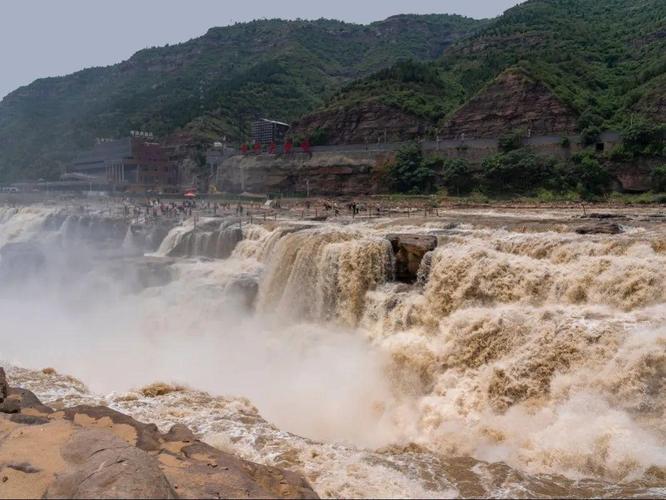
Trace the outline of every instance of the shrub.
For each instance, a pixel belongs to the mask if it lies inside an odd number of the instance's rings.
[[[475,184],[475,180],[472,173],[469,165],[467,161],[463,159],[451,159],[444,161],[442,168],[442,180],[444,185],[447,189],[448,194],[457,194],[455,195],[467,194],[472,190]]]
[[[318,126],[313,132],[310,138],[310,144],[313,146],[326,145],[328,140],[326,131]]]
[[[517,150],[504,154],[500,154],[490,157],[483,161],[483,185],[486,192],[499,193],[524,193],[531,192],[540,187],[548,188],[559,188],[558,170],[553,159],[539,156],[527,150]]]
[[[633,156],[625,150],[625,148],[622,144],[618,144],[612,148],[612,149],[608,154],[608,158],[613,161],[624,161],[629,159]]]
[[[593,127],[600,127],[603,122],[603,118],[598,114],[590,109],[586,109],[580,116],[577,121],[578,130],[583,131],[586,129]]]
[[[610,190],[612,178],[608,172],[598,161],[593,155],[589,154],[575,156],[573,168],[570,170],[571,181],[575,181],[582,196],[587,199],[602,195]]]
[[[522,132],[517,131],[513,131],[501,135],[498,140],[498,148],[500,152],[505,153],[516,150],[522,147],[523,137]]]
[[[404,193],[412,193],[417,194],[432,191],[433,186],[434,174],[431,162],[424,161],[423,153],[419,144],[415,143],[411,143],[397,150],[395,161],[390,166],[388,172],[389,187],[395,192]]]
[[[651,174],[651,185],[653,191],[662,193],[666,192],[666,164],[664,164],[654,168]]]
[[[642,120],[631,124],[624,128],[622,134],[623,148],[625,152],[632,156],[645,155],[660,155],[664,154],[664,144],[666,136],[666,125],[656,125]]]
[[[581,133],[581,141],[584,146],[589,146],[594,144],[598,142],[600,137],[601,131],[598,126],[591,126],[584,129]]]

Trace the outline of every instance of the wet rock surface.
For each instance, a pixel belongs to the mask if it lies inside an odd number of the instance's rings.
[[[603,223],[594,223],[578,226],[575,230],[576,233],[585,235],[590,234],[618,234],[622,232],[621,227],[616,223]]]
[[[395,257],[395,276],[396,280],[404,282],[412,283],[417,280],[419,268],[424,255],[437,247],[437,237],[433,235],[405,234],[390,234],[386,237],[391,243]]]
[[[161,433],[155,425],[142,423],[124,414],[102,406],[78,406],[57,411],[42,404],[32,392],[7,386],[4,372],[0,367],[0,497],[7,498],[318,498],[303,476],[282,469],[252,463],[198,441],[192,432],[184,425],[175,425],[166,433]]]

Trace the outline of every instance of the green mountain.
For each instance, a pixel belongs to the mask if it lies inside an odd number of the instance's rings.
[[[399,113],[404,119],[395,126],[390,138],[406,138],[403,131],[428,136],[456,136],[464,132],[467,136],[487,137],[495,136],[508,128],[531,129],[535,132],[571,132],[591,127],[614,128],[642,116],[654,122],[666,122],[666,2],[659,0],[528,0],[481,27],[476,33],[455,43],[435,62],[418,63],[402,62],[346,86],[315,112],[304,117],[296,128],[299,134],[317,134],[331,142],[350,141],[349,131],[343,137],[331,117],[343,117],[364,108],[373,110],[369,119],[378,123],[385,121],[376,112],[381,108],[386,117]],[[364,116],[356,116],[357,135],[350,138],[359,141],[386,137],[385,129],[364,126]]]
[[[0,180],[57,175],[63,165],[78,151],[91,145],[96,137],[125,137],[130,130],[147,130],[162,136],[178,131],[201,140],[216,139],[222,135],[235,138],[248,132],[248,121],[260,115],[290,121],[320,106],[340,87],[358,78],[367,76],[402,59],[431,60],[439,57],[451,43],[474,32],[486,22],[457,16],[441,15],[400,15],[365,26],[330,20],[302,21],[264,20],[211,29],[204,35],[181,44],[142,50],[120,64],[87,69],[64,77],[40,79],[11,93],[0,102]]]

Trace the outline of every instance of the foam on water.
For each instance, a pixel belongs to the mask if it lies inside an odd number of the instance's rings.
[[[641,226],[630,221],[623,235],[576,236],[557,211],[547,214],[545,231],[524,230],[536,221],[502,213],[477,214],[479,225],[453,216],[440,221],[360,222],[352,225],[279,223],[241,226],[222,220],[189,221],[172,229],[146,263],[121,257],[113,268],[99,246],[140,249],[146,239],[135,239],[132,229],[93,215],[74,215],[52,208],[0,209],[0,243],[40,241],[47,257],[42,272],[0,287],[0,313],[4,321],[0,357],[16,365],[38,368],[49,366],[78,377],[91,387],[57,374],[12,368],[9,376],[54,404],[103,403],[165,428],[174,423],[186,423],[209,442],[259,462],[293,468],[306,474],[322,496],[662,496],[666,457],[665,391],[666,369],[666,229],[656,224]],[[436,233],[440,246],[425,259],[415,286],[393,283],[393,255],[385,234],[396,231]],[[136,389],[156,381],[186,386],[157,396]],[[118,268],[140,273],[146,286],[130,289]],[[143,275],[166,270],[170,279],[154,282]]]

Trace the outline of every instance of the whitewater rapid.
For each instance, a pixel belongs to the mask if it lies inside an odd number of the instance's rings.
[[[98,213],[75,214],[54,206],[0,207],[0,276],[9,263],[1,248],[29,249],[32,260],[16,261],[0,288],[0,358],[13,365],[9,375],[50,403],[101,402],[163,427],[182,421],[207,441],[256,461],[303,471],[321,496],[664,496],[666,467],[665,381],[666,369],[666,230],[658,211],[636,211],[621,218],[623,234],[578,235],[572,231],[577,221],[562,213],[455,212],[436,219],[317,222],[291,220],[252,225],[232,219],[205,218],[169,228],[136,225]],[[386,235],[392,231],[436,235],[439,246],[423,260],[417,284],[394,282],[395,257]],[[139,390],[155,381],[166,383],[162,391]],[[15,265],[27,266],[17,280]]]

